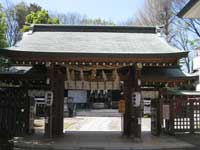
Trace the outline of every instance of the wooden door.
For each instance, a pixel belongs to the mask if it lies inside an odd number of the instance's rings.
[[[151,102],[151,134],[156,136],[160,135],[160,109],[159,100],[157,99],[152,99]]]

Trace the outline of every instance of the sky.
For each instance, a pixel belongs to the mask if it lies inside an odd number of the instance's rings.
[[[38,4],[48,11],[64,13],[70,12],[74,12],[79,13],[85,15],[90,18],[100,18],[108,20],[111,20],[117,23],[119,23],[125,21],[130,18],[134,17],[134,16],[140,8],[141,9],[144,2],[144,0],[24,0],[24,2],[29,3],[34,3]],[[0,0],[3,4],[4,6],[6,1],[9,1],[15,3],[15,4],[22,1],[23,0]]]

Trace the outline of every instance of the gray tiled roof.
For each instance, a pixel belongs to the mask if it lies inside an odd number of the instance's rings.
[[[148,68],[149,67],[142,69],[142,75],[145,79],[145,77],[150,78],[165,78],[169,77],[174,78],[178,78],[193,77],[191,76],[190,76],[184,72],[179,68],[156,68],[152,67]]]
[[[24,33],[22,40],[12,47],[8,48],[10,50],[22,51],[41,52],[45,52],[52,53],[50,52],[63,53],[80,53],[111,54],[171,54],[183,52],[178,49],[169,45],[164,39],[159,36],[153,29],[156,31],[156,28],[134,27],[105,27],[100,31],[95,32],[95,26],[89,26],[89,28],[92,27],[92,30],[85,30],[85,28],[81,28],[78,26],[55,26],[47,25],[48,29],[43,25],[41,29],[34,26],[33,33]],[[72,28],[74,29],[78,28],[80,29],[75,31],[70,29]],[[107,32],[109,28],[111,28],[110,32]],[[69,29],[71,30],[59,30],[62,29]],[[42,30],[46,28],[48,30]]]

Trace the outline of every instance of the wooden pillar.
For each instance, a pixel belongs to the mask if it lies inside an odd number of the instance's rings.
[[[45,111],[45,137],[52,138],[52,106],[46,106]],[[47,70],[47,74],[46,83],[48,88],[47,89],[47,90],[52,91],[53,83],[53,74],[54,66],[49,64],[46,65]]]
[[[190,100],[190,101],[188,99],[187,97],[184,97],[186,102],[187,102],[189,101],[189,112],[190,124],[190,133],[193,134],[194,132],[194,125],[195,127],[194,122],[194,100]]]
[[[159,113],[158,111],[159,119],[159,132],[158,130],[159,134],[160,135],[164,125],[163,122],[163,118],[164,120],[163,116],[163,112],[164,98],[161,92],[162,90],[163,89],[159,90]]]
[[[141,122],[142,124],[141,120],[141,75],[142,65],[141,63],[137,63],[135,66],[135,73],[134,88],[133,90],[139,94],[140,102],[140,104],[139,104],[135,106],[134,106],[133,110],[134,109],[135,120],[134,123],[134,129],[133,127],[135,137],[137,138],[141,138]]]
[[[142,70],[141,64],[136,64],[135,67],[132,67],[128,68],[128,72],[126,80],[124,80],[124,96],[126,103],[125,107],[124,122],[124,135],[130,136],[138,138],[142,137],[141,136],[141,108],[140,104],[138,105],[136,105],[134,99],[134,94],[135,96],[137,91],[137,97],[139,93],[139,98],[141,98],[141,87],[140,89],[141,83],[141,68]]]
[[[53,129],[52,133],[53,137],[55,136],[59,136],[63,135],[63,124],[64,106],[64,77],[59,66],[58,65],[54,71],[53,88],[54,97],[53,106],[53,115],[52,122],[53,120],[52,129]]]
[[[47,66],[47,84],[49,84],[49,90],[53,92],[53,105],[51,106],[47,106],[46,109],[45,129],[45,134],[46,136],[51,138],[57,136],[59,136],[63,134],[63,121],[64,103],[64,77],[61,71],[59,66],[51,65],[49,66]]]
[[[124,135],[131,136],[131,119],[132,109],[131,94],[131,79],[129,78],[128,80],[124,81],[124,90],[125,106],[124,121]]]
[[[169,134],[172,134],[173,136],[174,132],[174,122],[175,114],[174,105],[174,101],[176,101],[176,96],[171,96],[167,98],[171,98],[169,99],[170,107],[170,112],[169,127]]]

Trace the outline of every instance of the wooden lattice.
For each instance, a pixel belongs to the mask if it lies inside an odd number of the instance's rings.
[[[173,104],[174,116],[174,130],[177,131],[189,131],[190,129],[190,112],[189,108],[190,104],[186,101],[177,100],[177,102],[176,100]]]
[[[194,112],[194,130],[200,130],[200,99],[197,99],[193,102],[194,106],[193,105],[194,111],[193,109]]]
[[[173,105],[171,111],[172,115],[171,117],[173,121],[173,129],[170,129],[174,132],[195,132],[199,130],[200,128],[200,99],[198,98],[190,98],[186,99],[177,99],[171,104]]]

